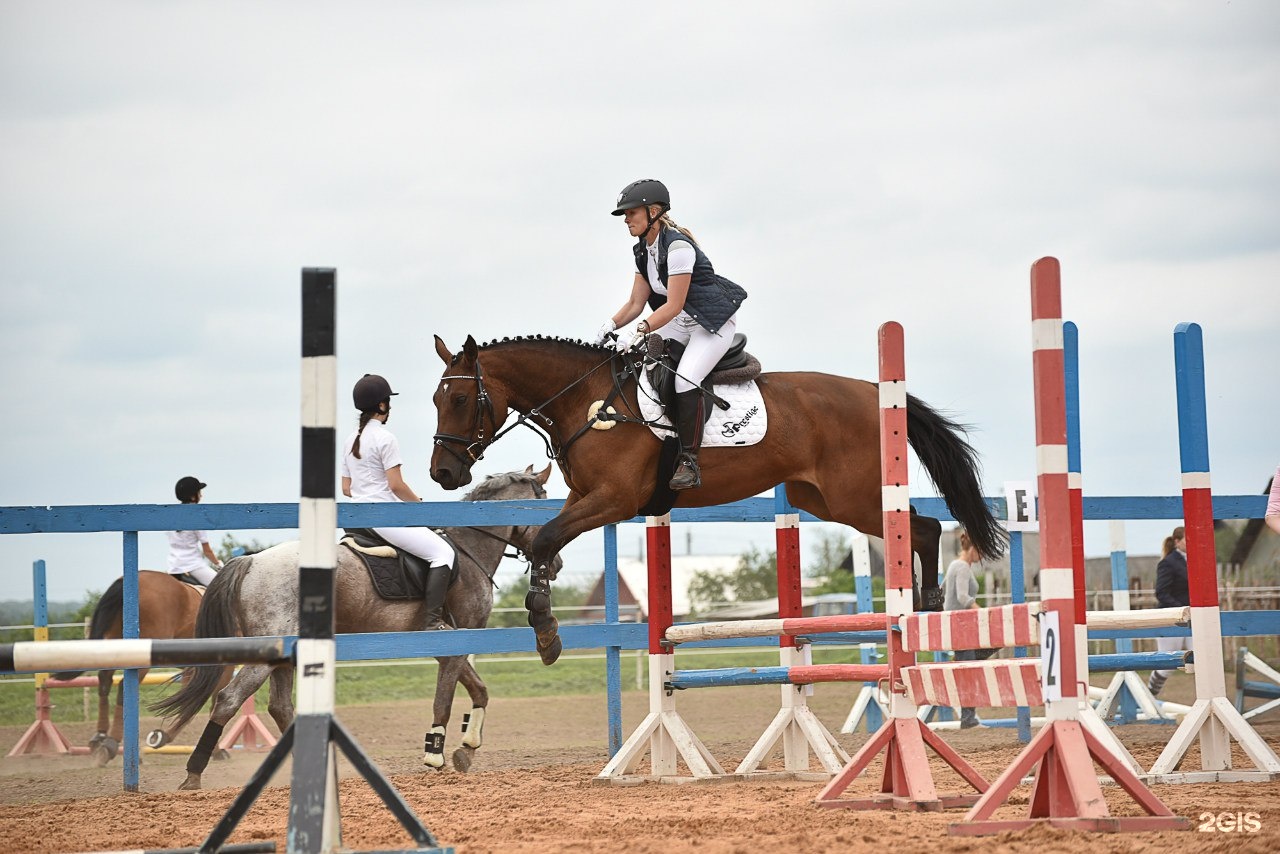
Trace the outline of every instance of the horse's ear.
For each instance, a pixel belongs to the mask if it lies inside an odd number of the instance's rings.
[[[552,464],[549,463],[547,468],[537,474],[537,479],[542,485],[546,484],[552,471]]]
[[[463,352],[469,360],[474,360],[477,358],[478,350],[478,346],[473,336],[469,335],[463,345]]]
[[[435,335],[435,350],[442,360],[447,365],[451,364],[453,356],[439,335]]]
[[[533,473],[533,465],[531,464],[524,469],[524,474],[529,475]]]

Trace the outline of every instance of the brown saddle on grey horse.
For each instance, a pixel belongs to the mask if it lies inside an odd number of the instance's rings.
[[[372,529],[345,528],[345,535],[339,542],[359,558],[369,573],[372,585],[381,598],[389,600],[423,599],[425,595],[425,583],[429,563],[418,556],[389,544]],[[457,567],[456,561],[449,585],[456,580]]]

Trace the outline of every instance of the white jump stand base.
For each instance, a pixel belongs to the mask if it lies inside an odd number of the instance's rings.
[[[863,684],[847,717],[840,729],[840,733],[851,734],[857,731],[867,713],[868,709],[874,705],[879,708],[883,721],[887,721],[889,717],[887,697],[884,696],[877,685]]]
[[[735,774],[754,779],[767,775],[774,777],[810,773],[810,751],[826,773],[817,778],[823,781],[840,772],[849,761],[849,756],[826,727],[807,705],[807,696],[812,693],[812,685],[781,685],[781,708],[767,729],[735,770]],[[810,664],[812,659],[809,647],[799,649],[784,647],[780,653],[781,665],[787,667]],[[761,771],[760,766],[781,741],[784,758],[784,771]]]
[[[1174,722],[1173,716],[1164,714],[1162,709],[1158,705],[1146,682],[1133,671],[1116,672],[1109,685],[1095,707],[1098,714],[1104,720],[1109,720],[1117,713],[1122,694],[1126,691],[1132,696],[1138,707],[1138,718],[1152,723],[1162,721]]]
[[[668,695],[664,687],[667,677],[674,669],[674,655],[649,655],[649,677],[650,713],[598,775],[595,781],[624,785],[645,782],[679,783],[713,781],[726,776],[725,771],[675,709],[674,698]],[[647,752],[650,758],[650,775],[636,774]],[[681,759],[689,773],[683,776],[678,773]]]
[[[1280,758],[1226,697],[1220,696],[1196,701],[1151,769],[1143,778],[1146,783],[1265,782],[1280,780]],[[1202,770],[1182,772],[1178,769],[1187,751],[1198,737],[1200,743]],[[1230,742],[1233,737],[1256,767],[1249,770],[1232,770]]]

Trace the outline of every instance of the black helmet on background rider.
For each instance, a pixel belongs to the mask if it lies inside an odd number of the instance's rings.
[[[365,374],[355,385],[353,389],[353,401],[356,409],[362,412],[376,410],[381,402],[398,393],[392,391],[389,382],[380,375],[372,374]]]
[[[621,216],[627,210],[656,204],[661,206],[664,212],[671,208],[670,195],[668,189],[661,181],[654,179],[641,179],[626,186],[620,193],[612,215]]]
[[[175,486],[175,497],[182,503],[191,503],[195,502],[201,491],[207,484],[192,476],[185,476],[178,480]]]

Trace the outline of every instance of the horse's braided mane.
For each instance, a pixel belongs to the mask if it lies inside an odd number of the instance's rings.
[[[484,349],[501,346],[506,344],[529,343],[554,343],[571,345],[591,351],[603,352],[613,350],[611,346],[597,345],[577,339],[562,338],[554,336],[546,336],[537,334],[498,338],[480,345],[480,349]]]

